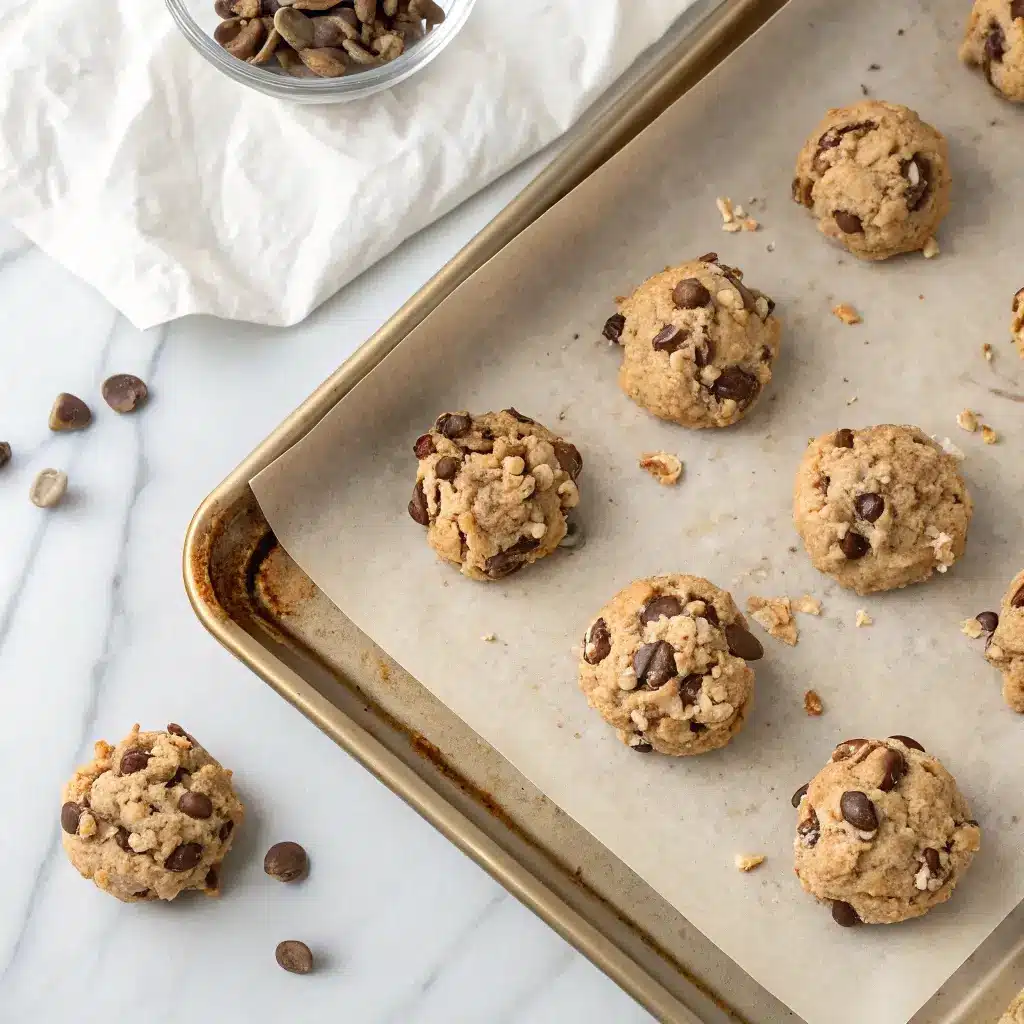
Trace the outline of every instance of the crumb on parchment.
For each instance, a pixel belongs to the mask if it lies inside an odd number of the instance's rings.
[[[992,445],[998,442],[998,436],[996,431],[987,424],[983,424],[981,429],[982,437],[985,444]]]
[[[766,859],[765,855],[757,854],[737,854],[735,857],[735,864],[738,870],[742,872],[749,872],[760,866]]]
[[[716,197],[716,205],[723,219],[722,230],[731,233],[742,231],[758,231],[761,225],[756,219],[748,216],[742,205],[735,204],[727,197]]]
[[[965,409],[957,414],[956,421],[958,426],[962,429],[968,432],[975,432],[978,428],[978,420],[976,415],[971,409]]]
[[[994,356],[994,351],[992,345],[986,342],[982,344],[982,349],[981,347],[982,354],[986,361],[991,362]]]
[[[813,717],[822,716],[824,708],[820,696],[812,689],[805,692],[803,700],[804,708],[806,714]]]
[[[961,632],[965,635],[972,639],[979,639],[985,632],[981,624],[977,618],[972,617],[968,619],[963,620],[961,624]]]
[[[757,596],[747,598],[746,607],[752,618],[773,637],[791,646],[796,646],[798,642],[798,629],[792,614],[791,604],[788,597],[768,598]]]
[[[657,480],[662,486],[670,486],[678,483],[683,471],[683,464],[677,456],[663,451],[642,453],[638,464]]]
[[[858,609],[856,613],[855,625],[859,628],[867,627],[873,624],[873,618],[863,609]]]
[[[845,324],[850,325],[854,325],[862,323],[862,318],[858,313],[855,308],[848,304],[844,303],[840,303],[832,309],[832,313]]]
[[[816,616],[820,616],[822,612],[822,606],[820,601],[812,596],[806,594],[791,601],[792,609],[800,613],[808,614]]]
[[[926,241],[922,249],[922,254],[925,259],[931,259],[939,255],[940,249],[937,240],[931,235]]]

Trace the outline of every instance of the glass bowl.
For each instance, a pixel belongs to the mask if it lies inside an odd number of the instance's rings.
[[[412,76],[431,62],[457,35],[474,7],[475,0],[436,0],[445,12],[445,20],[393,61],[361,71],[353,71],[341,78],[296,78],[279,69],[273,70],[247,63],[234,57],[213,39],[212,34],[220,20],[213,10],[213,0],[165,0],[168,10],[184,37],[207,62],[232,80],[273,97],[299,103],[320,104],[340,103],[360,99],[390,88]]]

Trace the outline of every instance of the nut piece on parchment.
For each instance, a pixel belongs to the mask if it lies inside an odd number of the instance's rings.
[[[50,429],[57,432],[63,432],[83,429],[91,423],[92,418],[91,411],[84,401],[74,395],[67,393],[61,393],[56,398],[51,409],[49,420]]]
[[[749,872],[760,866],[766,860],[765,855],[757,854],[737,854],[735,857],[735,864],[738,870],[742,872]]]
[[[775,598],[752,596],[747,599],[746,606],[753,619],[773,637],[791,646],[795,646],[798,641],[798,629],[792,614],[791,602],[787,597]]]
[[[275,958],[279,966],[290,973],[301,974],[309,974],[313,967],[313,959],[312,952],[306,944],[297,940],[285,940],[278,944],[275,950]]]
[[[846,303],[841,303],[834,307],[832,311],[834,315],[844,323],[848,325],[854,325],[862,323],[862,318],[858,313],[855,308]]]
[[[806,714],[813,717],[817,717],[823,715],[823,704],[820,697],[815,690],[812,689],[805,692],[803,700],[804,709]]]
[[[445,20],[444,10],[433,0],[215,0],[214,10],[222,20],[212,38],[236,58],[295,77],[334,78],[390,62]]]
[[[29,496],[32,503],[40,508],[49,508],[58,505],[66,494],[68,479],[66,474],[58,470],[48,468],[39,472],[30,487]]]
[[[101,389],[102,397],[109,407],[120,414],[129,413],[135,410],[139,404],[144,403],[148,396],[148,387],[139,377],[129,374],[116,374],[106,379],[103,383]]]
[[[662,486],[670,486],[678,483],[683,471],[683,465],[677,456],[663,451],[643,453],[638,464],[659,482]]]

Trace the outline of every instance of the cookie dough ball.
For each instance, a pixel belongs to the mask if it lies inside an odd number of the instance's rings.
[[[171,723],[165,732],[140,732],[138,724],[116,747],[101,740],[95,744],[93,761],[79,768],[64,788],[60,817],[64,850],[81,875],[124,902],[175,898],[182,891],[193,888],[211,896],[219,895],[219,865],[233,843],[236,827],[243,821],[244,809],[231,785],[231,772],[225,769],[179,726]]]
[[[1024,570],[1013,579],[1002,601],[997,625],[986,646],[985,658],[1002,672],[1003,679],[1003,696],[1009,706],[1018,713],[1024,713]]]
[[[950,181],[947,144],[943,135],[904,106],[867,99],[847,107],[831,109],[806,142],[798,158],[793,186],[793,199],[812,211],[823,234],[842,243],[854,255],[865,260],[881,260],[898,254],[922,249],[949,210]]]
[[[1012,306],[1011,334],[1013,338],[1020,356],[1024,359],[1024,287],[1015,294]]]
[[[885,740],[851,739],[838,744],[829,762],[805,788],[798,805],[798,822],[795,843],[795,870],[805,891],[823,901],[832,901],[832,916],[839,925],[894,923],[920,916],[949,898],[979,848],[981,832],[951,774],[913,739],[894,735]]]
[[[440,414],[431,431],[418,438],[413,449],[419,460],[416,485],[409,506],[410,517],[428,529],[428,542],[443,559],[458,566],[463,574],[477,580],[499,580],[553,552],[566,534],[566,513],[578,504],[579,494],[576,483],[584,462],[577,448],[513,408],[499,412],[473,416],[463,411]]]
[[[956,459],[914,426],[881,425],[857,430],[841,429],[811,441],[797,472],[794,491],[794,522],[814,566],[859,594],[896,589],[928,579],[934,571],[945,572],[964,552],[973,507]]]
[[[975,0],[960,53],[961,60],[970,65],[980,67],[989,83],[1008,100],[1024,103],[1024,0]]]
[[[742,419],[771,379],[773,362],[780,348],[780,324],[773,315],[774,301],[742,283],[742,272],[718,262],[716,254],[711,253],[701,259],[665,271],[647,280],[619,305],[620,311],[607,322],[604,335],[619,342],[625,351],[618,382],[627,396],[659,417],[691,428],[726,427]]]
[[[741,728],[753,693],[754,673],[746,663],[763,657],[763,650],[730,595],[701,577],[674,574],[636,581],[619,593],[601,610],[586,632],[579,665],[578,681],[590,705],[616,730],[621,741],[635,751],[682,756],[700,754],[726,745]]]
[[[998,1024],[1024,1024],[1024,990],[1015,998],[998,1022]]]

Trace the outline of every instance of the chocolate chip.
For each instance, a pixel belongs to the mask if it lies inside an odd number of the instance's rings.
[[[907,771],[907,764],[905,759],[899,751],[890,748],[886,750],[882,760],[883,775],[878,785],[883,792],[888,792],[895,788]]]
[[[691,733],[698,734],[707,731],[707,726],[701,723],[690,720],[689,725],[689,730]]]
[[[819,139],[819,153],[824,150],[838,147],[845,135],[858,131],[868,131],[877,127],[876,121],[866,120],[842,126],[833,127],[827,130]]]
[[[233,820],[226,820],[219,830],[218,835],[219,840],[223,842],[230,836],[234,828],[234,824]]]
[[[540,541],[532,537],[524,536],[514,543],[511,547],[488,558],[485,563],[485,569],[489,577],[493,579],[500,579],[522,568],[524,561],[519,556],[533,550],[539,546]]]
[[[712,384],[711,391],[720,401],[730,399],[741,405],[748,403],[755,397],[761,387],[757,378],[734,366],[723,369],[720,375]]]
[[[114,838],[115,843],[125,852],[134,853],[129,844],[129,838],[131,834],[127,829],[122,826],[118,826]]]
[[[794,201],[808,208],[813,207],[813,182],[808,179],[802,179],[796,176],[792,183],[792,196]]]
[[[854,448],[854,436],[853,431],[848,428],[841,428],[836,432],[833,443],[835,447],[842,448]]]
[[[144,769],[147,765],[149,760],[152,755],[147,752],[139,750],[130,750],[123,755],[120,762],[120,771],[121,775],[129,775]]]
[[[973,819],[966,819],[964,824],[970,825],[976,827],[980,827],[979,822]]]
[[[905,198],[908,209],[912,212],[919,210],[925,203],[930,195],[931,187],[931,166],[929,161],[920,154],[915,154],[912,158],[901,165],[901,173],[908,183]]]
[[[680,328],[667,323],[652,339],[652,346],[655,351],[671,353],[677,350],[685,341],[687,336]]]
[[[708,289],[696,278],[687,278],[678,282],[672,292],[672,298],[675,305],[683,309],[695,309],[707,306],[711,301],[711,295]]]
[[[699,368],[709,365],[713,361],[715,351],[713,341],[709,338],[705,337],[701,342],[694,347],[694,359],[695,365]]]
[[[303,878],[308,872],[308,857],[303,847],[295,842],[286,841],[274,844],[266,853],[263,866],[266,874],[282,882],[291,882]]]
[[[1012,20],[1020,19],[1024,19],[1024,0],[1011,0],[1010,7],[1010,15]]]
[[[213,812],[213,803],[207,795],[196,792],[186,791],[178,801],[178,809],[193,819],[203,820],[211,817]]]
[[[611,646],[610,632],[604,618],[598,618],[591,627],[584,641],[584,659],[588,664],[595,665],[600,663],[610,654]]]
[[[741,272],[733,268],[722,265],[723,275],[729,283],[733,285],[740,294],[746,309],[750,312],[756,312],[756,297],[753,292],[742,283],[742,276]]]
[[[575,481],[583,469],[583,458],[576,446],[559,438],[553,444],[555,455],[561,469],[565,472]]]
[[[794,808],[798,807],[803,797],[808,791],[809,787],[809,783],[802,785],[798,790],[797,789],[791,798],[791,803]]]
[[[275,957],[278,965],[288,972],[298,974],[309,974],[313,967],[313,959],[311,951],[305,943],[295,940],[287,940],[278,944],[275,950]]]
[[[697,704],[703,691],[702,683],[703,679],[702,674],[692,674],[687,676],[680,682],[679,689],[679,694],[684,706]]]
[[[879,519],[885,510],[885,501],[880,495],[873,493],[864,493],[857,496],[854,502],[855,511],[858,517],[868,522],[873,523]]]
[[[64,832],[73,835],[77,833],[79,820],[84,810],[82,806],[74,802],[66,802],[61,806],[60,818],[61,826]]]
[[[457,438],[471,429],[472,421],[470,415],[459,413],[442,413],[435,422],[435,430],[450,439]]]
[[[838,210],[834,212],[834,219],[840,230],[847,234],[855,234],[863,232],[863,227],[861,219],[855,214],[845,211]]]
[[[661,617],[672,618],[683,613],[683,605],[676,596],[664,595],[653,599],[643,608],[640,617],[640,622],[644,625],[656,621]]]
[[[985,58],[989,62],[1002,62],[1005,52],[1005,35],[1001,26],[996,22],[992,20],[987,34],[984,47]]]
[[[717,253],[713,252],[710,252],[700,256],[698,262],[717,263],[719,257]]]
[[[841,550],[847,559],[854,560],[864,557],[870,550],[870,543],[861,535],[850,529],[844,536],[840,543]]]
[[[999,618],[997,613],[990,611],[985,611],[975,616],[976,619],[981,627],[985,632],[992,633],[998,626]]]
[[[74,395],[67,393],[61,393],[56,398],[51,409],[49,420],[49,426],[51,430],[61,432],[79,430],[88,426],[92,418],[91,411],[84,401]]]
[[[422,459],[426,458],[435,453],[436,449],[432,435],[428,433],[419,436],[414,445],[414,453],[417,458]]]
[[[865,793],[860,791],[847,791],[842,794],[840,801],[840,808],[843,818],[855,828],[865,832],[872,832],[878,829],[878,818],[874,805]]]
[[[767,346],[762,346],[760,357],[761,361],[770,364],[772,363],[774,357],[771,349]]]
[[[809,808],[809,816],[798,823],[797,832],[801,838],[802,844],[808,847],[812,847],[816,845],[820,837],[820,827],[819,820],[813,808]]]
[[[830,477],[826,474],[821,474],[818,479],[817,484],[818,488],[826,495],[830,485]]]
[[[119,413],[129,413],[135,410],[139,404],[144,403],[148,396],[148,387],[139,377],[129,374],[116,374],[106,379],[101,386],[101,395],[110,408]]]
[[[646,741],[640,741],[642,742],[630,746],[630,748],[633,752],[644,753],[648,753],[652,752],[653,748],[652,744]]]
[[[608,341],[618,344],[625,325],[625,318],[621,313],[617,313],[609,317],[602,330],[602,334]]]
[[[714,626],[718,626],[720,621],[715,607],[712,603],[708,602],[706,604],[704,617]]]
[[[198,865],[202,858],[203,848],[200,843],[188,842],[179,845],[169,854],[164,863],[165,868],[170,871],[179,872],[189,871]]]
[[[831,912],[833,920],[839,925],[844,928],[853,927],[860,923],[860,919],[856,911],[850,904],[843,901],[836,900],[832,902]]]
[[[923,853],[924,859],[928,867],[929,871],[932,875],[936,875],[940,873],[941,867],[941,863],[938,851],[933,848],[924,848]]]
[[[213,865],[209,870],[204,880],[204,887],[208,890],[215,890],[219,888],[219,876],[217,866]]]
[[[917,741],[910,737],[896,734],[888,737],[890,739],[894,739],[899,741],[909,748],[925,752],[925,748]]]
[[[139,899],[143,899],[147,897],[151,889],[147,888],[140,891],[131,894],[134,898]]]
[[[729,651],[735,656],[747,661],[758,660],[763,657],[763,647],[756,637],[738,623],[733,623],[726,626],[724,630]]]
[[[830,759],[833,763],[844,760],[854,755],[861,747],[870,742],[866,739],[862,738],[853,738],[841,742],[834,750]]]
[[[176,785],[183,783],[185,779],[190,776],[190,772],[185,767],[178,767],[175,771],[174,775],[164,784],[166,789],[172,788]]]
[[[5,441],[0,443],[0,469],[10,462],[12,457],[12,450],[11,445]]]
[[[529,417],[524,415],[516,410],[514,407],[510,407],[504,411],[513,416],[519,423],[526,424],[534,424],[536,421]]]
[[[643,644],[635,653],[632,664],[639,685],[647,689],[657,689],[676,676],[675,651],[667,641],[658,641],[651,643]]]
[[[189,734],[179,725],[173,722],[168,724],[166,730],[168,734],[180,737],[187,738]]]
[[[417,481],[413,491],[413,495],[408,505],[408,510],[409,514],[414,521],[423,526],[428,526],[430,521],[426,498],[423,486],[422,481]]]
[[[450,481],[456,477],[461,467],[461,461],[451,456],[444,456],[438,460],[435,466],[435,473],[437,477],[443,480]]]
[[[1010,604],[1012,608],[1020,608],[1024,607],[1024,585],[1022,585],[1016,592],[1011,599]]]

